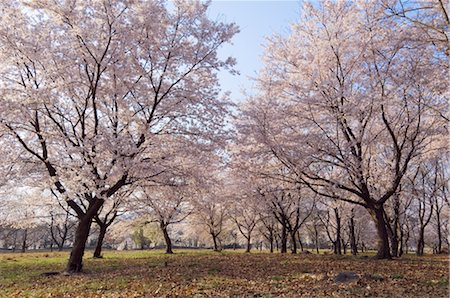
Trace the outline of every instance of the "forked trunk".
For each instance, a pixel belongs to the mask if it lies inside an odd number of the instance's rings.
[[[291,233],[291,253],[293,254],[297,254],[297,244],[295,232],[291,232],[290,235]]]
[[[211,233],[213,239],[214,251],[220,251],[218,248],[217,240],[217,236],[213,233]]]
[[[105,201],[95,198],[91,198],[92,200],[85,214],[79,216],[77,229],[76,229],[74,242],[73,245],[66,269],[66,272],[71,273],[77,273],[82,271],[83,264],[82,262],[87,240],[88,239],[91,226],[93,219]]]

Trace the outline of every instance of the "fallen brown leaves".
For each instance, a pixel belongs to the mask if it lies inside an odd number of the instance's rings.
[[[86,273],[70,276],[45,276],[40,275],[48,268],[59,269],[62,264],[43,268],[41,271],[31,265],[28,276],[25,269],[18,277],[7,270],[14,270],[14,266],[3,265],[13,260],[3,260],[0,269],[9,273],[9,278],[0,278],[0,294],[7,296],[46,297],[446,297],[448,293],[448,256],[430,256],[419,258],[413,256],[391,261],[383,261],[350,256],[342,257],[327,255],[288,255],[261,253],[214,253],[203,251],[185,252],[169,256],[158,254],[143,254],[138,257],[132,256],[131,252],[115,253],[107,253],[105,258],[97,260],[89,259],[85,263]],[[341,272],[351,272],[357,275],[358,279],[340,283],[335,282],[335,277]]]

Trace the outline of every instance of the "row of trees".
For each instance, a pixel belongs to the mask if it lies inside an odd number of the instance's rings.
[[[440,207],[446,201],[445,186],[448,180],[447,146],[448,104],[448,44],[441,34],[449,24],[445,6],[430,2],[375,1],[363,3],[320,1],[315,4],[306,4],[303,8],[300,22],[293,24],[289,36],[276,35],[268,38],[264,59],[265,65],[257,79],[258,93],[241,105],[238,123],[239,135],[236,145],[236,160],[242,161],[241,168],[262,180],[261,185],[267,185],[269,180],[275,187],[305,187],[319,196],[360,206],[366,209],[375,223],[379,239],[378,258],[391,258],[392,254],[397,255],[402,214],[411,199],[420,197],[418,212],[423,227],[428,223],[436,202]],[[271,192],[274,186],[263,187],[263,192]]]
[[[258,91],[235,108],[228,98],[220,93],[217,71],[233,71],[234,58],[220,59],[216,51],[238,32],[237,26],[207,19],[208,3],[185,1],[83,1],[10,0],[1,2],[0,39],[0,143],[6,161],[1,166],[1,183],[6,192],[0,204],[7,214],[9,200],[33,213],[4,216],[4,222],[17,225],[31,218],[44,218],[50,224],[50,234],[68,236],[70,218],[77,221],[66,271],[81,272],[84,252],[93,224],[99,227],[95,257],[100,257],[103,240],[119,218],[139,226],[156,222],[171,253],[171,226],[192,217],[208,231],[215,249],[219,249],[226,221],[231,222],[246,241],[248,251],[257,230],[272,247],[277,240],[282,252],[302,246],[308,232],[318,248],[324,233],[337,254],[349,244],[356,254],[361,232],[355,216],[365,209],[372,218],[379,239],[378,258],[389,258],[400,255],[407,247],[413,231],[417,234],[417,252],[423,253],[426,230],[432,220],[437,222],[437,245],[441,251],[448,203],[447,127],[448,123],[447,80],[449,48],[445,33],[449,23],[445,5],[418,2],[412,4],[394,0],[365,3],[321,1],[303,6],[300,21],[292,26],[290,34],[268,37],[264,58],[264,67],[256,79]],[[25,190],[32,186],[46,191],[41,195],[32,195]],[[56,214],[63,220],[56,225]]]
[[[302,251],[305,246],[316,249],[329,248],[336,254],[346,253],[347,249],[353,254],[374,247],[374,226],[370,225],[369,215],[363,209],[344,202],[321,199],[308,189],[282,190],[264,194],[258,188],[252,195],[249,187],[234,180],[232,184],[240,186],[232,192],[230,198],[222,195],[226,192],[221,191],[217,195],[220,199],[215,201],[188,194],[187,186],[182,192],[179,186],[152,186],[152,191],[141,197],[105,208],[97,217],[105,219],[97,222],[90,234],[90,245],[94,245],[94,257],[101,257],[101,249],[104,242],[110,247],[124,248],[124,242],[128,248],[143,248],[165,245],[167,253],[172,253],[172,244],[174,240],[177,246],[189,247],[212,246],[214,250],[219,250],[223,247],[234,247],[240,243],[249,252],[252,247],[264,247],[273,252],[276,248],[283,253],[290,251],[295,254],[299,247]],[[419,255],[423,254],[425,243],[436,253],[447,251],[449,243],[447,237],[447,218],[448,206],[443,197],[438,194],[431,200],[423,200],[423,192],[420,197],[404,192],[400,195],[412,198],[405,201],[407,205],[397,198],[386,209],[392,226],[398,228],[390,236],[392,247],[391,254],[398,257],[412,249]],[[11,222],[4,221],[2,225],[3,233],[0,238],[3,246],[10,249],[40,248],[61,249],[72,245],[75,228],[76,217],[68,213],[52,213],[46,217],[48,206],[39,206],[40,202],[26,206],[13,201],[8,207],[9,214],[22,212],[11,217]],[[57,210],[61,210],[60,206],[52,206]]]

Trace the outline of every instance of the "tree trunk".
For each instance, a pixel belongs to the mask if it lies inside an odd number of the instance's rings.
[[[213,233],[211,233],[213,239],[214,251],[219,251],[217,241],[217,236]]]
[[[424,238],[424,228],[420,228],[419,233],[419,238],[417,242],[417,248],[416,255],[421,256],[424,254],[424,245],[425,247]]]
[[[319,236],[317,226],[318,225],[314,224],[315,241],[315,246],[317,254],[319,254],[319,238],[318,240]]]
[[[352,255],[357,255],[357,249],[356,240],[355,229],[354,218],[353,213],[352,216],[350,218],[349,222],[350,240],[350,246]]]
[[[396,232],[392,238],[391,236],[391,253],[392,257],[398,257],[399,255],[399,244],[400,246],[398,239],[397,233]]]
[[[86,243],[88,238],[93,217],[84,216],[83,218],[79,220],[75,235],[74,243],[70,255],[66,270],[69,273],[74,273],[81,272],[83,266],[82,261],[85,249]]]
[[[296,239],[295,232],[291,232],[290,235],[291,233],[291,243],[292,241],[291,248],[291,253],[293,254],[297,254],[297,243]],[[300,242],[300,239],[299,240]]]
[[[304,250],[303,242],[302,241],[300,236],[300,232],[301,231],[297,230],[297,234],[298,242],[300,247],[300,251],[303,252]]]
[[[387,224],[384,215],[384,210],[382,206],[373,206],[373,207],[368,209],[368,210],[372,217],[375,223],[377,231],[378,237],[378,249],[377,253],[376,258],[381,259],[391,259],[388,230],[387,229]]]
[[[73,245],[66,269],[66,272],[71,273],[77,273],[82,271],[83,264],[82,262],[86,244],[89,234],[92,222],[97,213],[105,201],[91,196],[91,201],[89,204],[88,208],[84,214],[79,214],[78,225],[75,233],[75,237]]]
[[[251,240],[250,235],[247,239],[246,237],[247,241],[246,251],[244,252],[249,253],[251,249]]]
[[[97,238],[96,248],[93,255],[94,258],[102,258],[101,251],[102,253],[102,246],[105,235],[107,230],[107,226],[103,224],[101,226],[99,223],[100,229],[98,239]]]
[[[163,223],[160,224],[161,230],[162,230],[166,245],[166,254],[173,254],[172,247],[172,243],[167,230],[167,226]]]
[[[27,246],[27,241],[28,231],[29,230],[25,229],[23,235],[23,239],[21,251],[23,253],[25,253]]]
[[[442,232],[440,216],[440,211],[437,207],[436,213],[437,225],[437,234],[438,238],[437,251],[438,254],[442,253]]]
[[[335,254],[341,255],[342,254],[341,243],[341,219],[339,215],[339,211],[338,208],[334,208],[335,217],[336,221],[336,232],[335,247],[335,251],[334,249]]]
[[[281,237],[281,253],[287,253],[287,231],[286,226],[282,226]]]
[[[274,243],[273,237],[270,237],[269,241],[270,249],[270,253],[273,253],[274,252],[274,248],[273,241]]]

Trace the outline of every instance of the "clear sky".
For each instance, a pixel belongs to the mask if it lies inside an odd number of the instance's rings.
[[[245,89],[247,93],[252,93],[252,82],[250,77],[255,77],[261,66],[261,57],[263,53],[263,45],[265,41],[265,37],[277,33],[285,34],[289,32],[289,24],[298,19],[300,11],[300,1],[283,1],[279,0],[265,1],[245,1],[213,0],[209,8],[210,19],[236,23],[240,28],[240,32],[233,39],[233,45],[227,45],[220,49],[219,54],[222,57],[226,57],[231,56],[237,59],[237,64],[236,69],[240,72],[240,76],[233,76],[226,72],[221,72],[219,77],[223,91],[231,91],[231,96],[234,101],[240,101],[243,99],[242,90]]]

